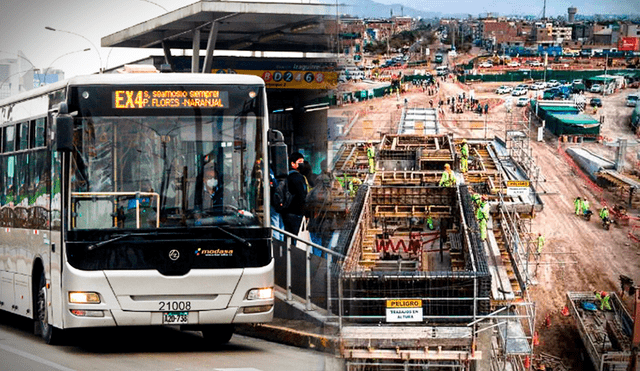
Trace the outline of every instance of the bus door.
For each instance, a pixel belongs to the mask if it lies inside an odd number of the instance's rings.
[[[69,154],[57,151],[56,137],[50,145],[49,157],[50,163],[50,204],[49,227],[49,235],[48,246],[50,254],[49,265],[45,270],[49,269],[50,287],[50,298],[51,304],[49,313],[50,323],[61,328],[63,327],[62,316],[64,293],[62,290],[63,253],[64,249],[62,235],[62,220],[63,188],[67,188],[63,171],[66,167],[68,173],[68,164]],[[54,134],[56,131],[56,126],[54,118],[55,114],[49,116],[50,129]]]

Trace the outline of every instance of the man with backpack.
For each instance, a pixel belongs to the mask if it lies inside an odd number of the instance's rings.
[[[298,152],[294,152],[289,156],[290,166],[290,170],[286,179],[287,185],[287,190],[291,195],[291,199],[287,201],[288,205],[280,212],[284,225],[286,231],[295,235],[298,235],[304,214],[306,198],[308,191],[305,178],[299,171],[302,167],[304,163],[304,156]]]

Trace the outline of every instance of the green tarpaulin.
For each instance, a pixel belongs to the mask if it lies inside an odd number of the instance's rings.
[[[591,116],[584,114],[565,114],[549,113],[545,120],[546,124],[546,128],[556,135],[590,135],[597,136],[600,132],[600,122]]]
[[[546,105],[542,102],[536,112],[536,106],[537,102],[536,100],[532,100],[531,106],[534,113],[538,112],[537,113],[538,117],[542,120],[546,119],[547,115],[552,114],[577,114],[581,111],[573,104],[561,105]]]

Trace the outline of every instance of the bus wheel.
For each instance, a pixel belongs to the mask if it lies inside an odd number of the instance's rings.
[[[61,330],[55,328],[49,323],[47,306],[48,300],[48,294],[46,288],[46,280],[43,272],[40,279],[39,289],[37,293],[36,310],[37,317],[36,320],[40,330],[38,331],[47,344],[53,345],[60,342],[61,334]]]
[[[229,342],[234,332],[234,325],[210,325],[202,328],[203,337],[210,343],[215,346],[223,345]]]

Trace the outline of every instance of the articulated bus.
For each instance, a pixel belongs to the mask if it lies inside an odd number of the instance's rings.
[[[33,319],[36,333],[52,344],[66,334],[65,329],[94,327],[168,325],[202,331],[204,338],[216,345],[230,341],[236,323],[263,323],[273,319],[274,262],[270,238],[267,158],[268,120],[264,81],[257,77],[234,75],[177,74],[107,74],[72,78],[0,101],[0,309]]]

